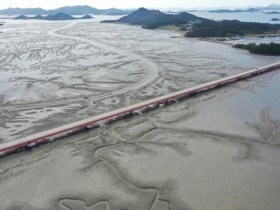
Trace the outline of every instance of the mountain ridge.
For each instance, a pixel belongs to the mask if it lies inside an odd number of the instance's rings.
[[[67,20],[84,19],[92,19],[93,17],[89,15],[86,15],[80,18],[76,18],[68,14],[60,12],[53,15],[49,15],[44,17],[45,16],[39,15],[38,15],[31,17],[23,15],[20,15],[14,18],[16,20],[47,20]]]
[[[47,14],[47,10],[45,10],[41,8],[25,8],[11,7],[6,9],[0,10],[0,14],[3,15],[36,15],[34,14],[39,15],[43,15]]]
[[[101,15],[111,14],[120,15],[124,15],[128,14],[134,10],[123,10],[114,8],[104,9],[99,9],[86,5],[77,5],[75,6],[67,6],[54,9],[47,10],[40,8],[19,8],[17,7],[13,8],[9,8],[1,10],[0,11],[0,15],[53,15],[59,13],[65,13],[71,15],[84,15],[88,14]]]

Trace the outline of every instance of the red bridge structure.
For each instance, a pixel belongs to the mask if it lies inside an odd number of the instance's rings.
[[[0,156],[2,156],[15,152],[21,151],[25,149],[33,147],[36,145],[57,140],[55,139],[66,137],[75,133],[80,132],[87,129],[99,127],[100,125],[112,122],[133,114],[146,111],[150,109],[153,109],[164,104],[168,104],[181,99],[186,98],[199,93],[204,92],[247,78],[251,77],[273,70],[280,68],[280,62],[248,71],[235,75],[227,77],[214,81],[210,82],[187,89],[179,91],[152,99],[139,103],[123,108],[119,109],[83,120],[72,123],[25,137],[12,141],[6,143],[0,144]]]

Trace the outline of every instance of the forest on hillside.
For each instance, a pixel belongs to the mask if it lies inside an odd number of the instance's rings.
[[[265,44],[265,43],[257,45],[258,44],[252,43],[250,44],[238,44],[234,46],[236,48],[249,50],[248,51],[255,54],[268,55],[280,55],[280,44],[273,43]]]

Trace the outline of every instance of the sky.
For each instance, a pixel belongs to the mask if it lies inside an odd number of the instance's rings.
[[[24,8],[31,7],[40,7],[46,9],[50,9],[57,8],[62,6],[85,5],[89,5],[98,8],[109,8],[113,7],[118,8],[136,8],[140,7],[155,8],[186,8],[225,7],[237,7],[260,6],[265,6],[271,4],[280,4],[280,0],[1,0],[0,7],[2,9],[10,7],[20,7]]]

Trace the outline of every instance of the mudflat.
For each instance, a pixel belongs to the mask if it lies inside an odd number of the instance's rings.
[[[81,20],[57,22],[28,20],[24,21],[9,20],[1,29],[0,43],[1,55],[0,64],[1,68],[0,75],[1,79],[0,98],[0,141],[9,141],[100,114],[112,110],[133,104],[151,98],[194,86],[227,76],[235,74],[278,61],[278,57],[255,56],[241,50],[233,49],[229,46],[179,37],[176,32],[161,30],[146,30],[136,26],[97,23],[101,17],[97,17],[93,20]]]
[[[159,210],[180,209],[193,210],[216,209],[277,210],[280,205],[280,174],[279,150],[280,140],[280,97],[276,90],[280,80],[279,72],[275,71],[182,101],[176,104],[162,108],[97,129],[71,137],[24,152],[4,158],[0,160],[0,199],[1,209],[37,209],[71,209],[75,210],[94,209],[104,209]]]
[[[280,96],[278,92],[280,79],[279,69],[275,71],[223,87],[195,97],[99,128],[15,154],[0,159],[0,209],[7,210],[125,210],[226,210],[279,210],[280,184]],[[0,62],[1,67],[0,134],[1,140],[6,142],[19,137],[118,108],[133,104],[140,101],[237,73],[278,61],[277,57],[256,56],[229,46],[192,39],[174,38],[174,32],[159,30],[146,30],[133,26],[97,23],[92,21],[76,21],[78,22],[43,23],[37,22],[5,24],[0,37],[0,47],[3,52]]]

